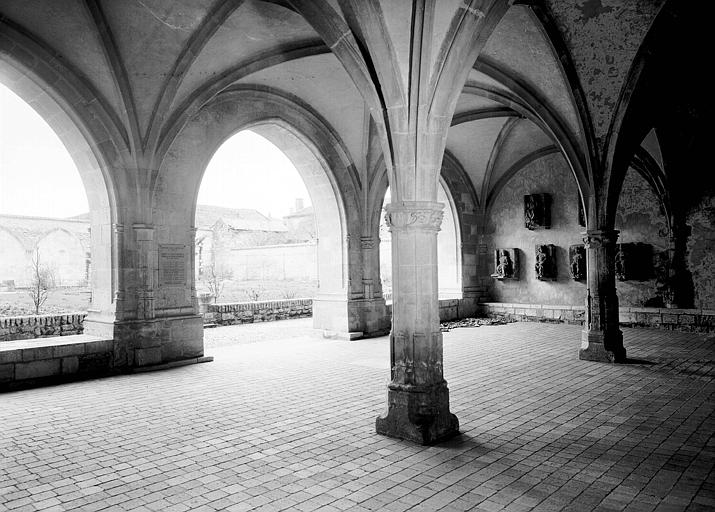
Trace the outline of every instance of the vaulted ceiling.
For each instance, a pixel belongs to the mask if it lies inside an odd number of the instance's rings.
[[[171,135],[171,124],[181,122],[182,114],[195,112],[219,92],[232,86],[265,88],[297,100],[325,119],[346,146],[360,174],[370,174],[370,118],[364,100],[345,69],[313,27],[286,2],[278,0],[4,0],[0,6],[0,32],[13,29],[41,45],[76,74],[121,121],[137,154],[150,151]],[[579,152],[588,144],[573,84],[559,51],[542,22],[531,7],[519,4],[511,6],[486,42],[460,96],[447,140],[447,150],[457,159],[471,179],[479,202],[486,204],[496,189],[527,163],[547,154],[565,150],[563,133]],[[548,1],[575,56],[579,59],[593,41],[575,42],[572,32],[577,23],[587,24],[586,12],[572,14],[567,0]],[[461,6],[458,0],[440,0],[435,22],[435,38],[447,30],[453,12]],[[404,23],[389,2],[381,2],[387,25]],[[614,73],[625,73],[635,50],[628,48]],[[395,53],[408,63],[407,49],[396,42]],[[593,94],[590,82],[584,82],[585,96]],[[338,0],[328,2],[342,16]],[[648,26],[632,28],[644,32]]]

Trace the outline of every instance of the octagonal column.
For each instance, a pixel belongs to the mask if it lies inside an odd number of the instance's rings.
[[[386,220],[391,232],[392,241],[393,295],[393,314],[390,338],[391,360],[391,381],[388,387],[388,408],[385,414],[376,419],[376,431],[381,434],[410,440],[424,444],[432,444],[448,438],[458,433],[458,419],[449,411],[449,392],[443,376],[443,348],[439,320],[437,265],[437,235],[443,216],[443,204],[423,200],[388,204]]]
[[[583,240],[586,248],[587,264],[587,282],[586,315],[579,358],[584,360],[610,362],[625,362],[626,356],[622,334],[619,328],[619,309],[616,291],[615,266],[616,243],[619,231],[614,230],[588,230]]]

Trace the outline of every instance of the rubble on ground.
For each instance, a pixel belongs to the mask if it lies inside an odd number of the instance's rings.
[[[493,318],[467,318],[455,321],[440,323],[440,330],[443,332],[447,332],[454,328],[469,327],[478,327],[486,325],[503,325],[514,322],[514,320],[504,317],[495,317]]]

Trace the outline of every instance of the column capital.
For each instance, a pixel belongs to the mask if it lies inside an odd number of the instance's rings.
[[[582,233],[584,245],[587,249],[592,248],[596,248],[604,246],[615,245],[618,239],[619,231],[617,230],[588,230]]]
[[[391,203],[386,206],[385,220],[391,231],[400,230],[412,230],[439,231],[442,221],[444,213],[443,211],[444,203],[425,201],[404,201],[399,203]]]

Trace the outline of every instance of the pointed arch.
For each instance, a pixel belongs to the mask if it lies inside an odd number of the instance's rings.
[[[115,298],[119,277],[117,267],[118,258],[115,227],[119,221],[117,207],[124,177],[118,170],[123,169],[130,155],[127,134],[116,114],[85,77],[37,38],[8,20],[0,17],[0,80],[37,111],[56,133],[67,149],[78,170],[86,191],[90,208],[91,242],[93,269],[91,278],[92,298],[91,313],[87,324],[108,325],[114,320]]]

